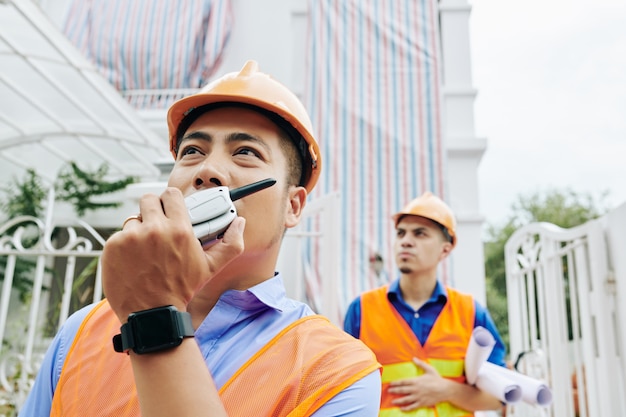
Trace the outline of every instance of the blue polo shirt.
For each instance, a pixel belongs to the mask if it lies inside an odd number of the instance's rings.
[[[399,279],[397,279],[390,284],[387,295],[390,302],[403,318],[407,322],[422,345],[424,345],[435,322],[447,301],[447,292],[444,286],[438,282],[429,300],[421,306],[418,310],[414,310],[403,298],[400,290]],[[505,347],[497,329],[487,309],[475,300],[475,322],[474,327],[481,326],[485,328],[494,336],[496,343],[487,361],[505,367]],[[361,311],[361,304],[359,295],[349,306],[344,319],[344,330],[357,338],[360,338]]]

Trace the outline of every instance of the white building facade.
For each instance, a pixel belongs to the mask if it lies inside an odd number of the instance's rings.
[[[469,31],[470,5],[464,0],[416,2],[283,0],[216,0],[211,3],[230,6],[228,40],[209,78],[240,69],[247,59],[257,60],[260,68],[298,93],[311,114],[323,153],[324,171],[308,205],[312,223],[292,232],[291,238],[302,243],[285,245],[278,269],[296,278],[285,284],[293,297],[309,301],[315,309],[339,324],[348,302],[360,292],[396,278],[391,249],[393,229],[389,216],[427,189],[440,195],[456,211],[458,244],[449,262],[441,268],[441,277],[446,283],[469,293],[485,304],[484,262],[481,235],[483,220],[478,203],[477,169],[487,145],[485,139],[475,137],[473,104],[476,93],[472,83]],[[145,192],[159,193],[165,186],[170,159],[165,119],[166,109],[138,104],[143,96],[193,93],[195,88],[157,91],[117,90],[62,33],[72,0],[0,0],[0,88],[6,98],[0,104],[0,172],[3,180],[22,175],[28,167],[36,170],[50,186],[59,167],[70,161],[81,161],[90,169],[107,162],[113,176],[135,175],[140,181],[112,198],[124,202],[120,209],[89,212],[79,220],[98,229],[117,229],[125,217],[137,211],[138,198]],[[78,220],[67,204],[57,204],[42,228],[55,224],[72,225]],[[4,332],[9,312],[17,310],[7,300],[0,312],[0,333]],[[413,36],[400,37],[403,29],[417,28]],[[28,357],[30,361],[37,336],[33,335]],[[39,311],[29,313],[32,320],[45,314]],[[368,61],[370,54],[381,54]]]

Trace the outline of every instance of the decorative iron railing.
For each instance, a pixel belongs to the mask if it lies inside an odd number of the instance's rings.
[[[102,298],[99,257],[105,240],[95,229],[79,219],[63,224],[54,224],[52,220],[54,195],[51,191],[45,220],[27,216],[14,217],[0,227],[0,277],[2,281],[2,292],[0,296],[0,400],[0,415],[11,415],[23,401],[31,386],[44,353],[51,339],[70,314],[82,306]]]
[[[121,92],[122,96],[135,108],[140,110],[167,109],[175,101],[182,98],[200,91],[197,89],[163,89],[159,90],[149,89],[144,89],[142,90],[126,90]]]

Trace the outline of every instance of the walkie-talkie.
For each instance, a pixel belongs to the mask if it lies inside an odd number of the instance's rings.
[[[199,240],[203,247],[222,237],[224,232],[233,220],[238,216],[233,202],[246,196],[269,187],[275,184],[277,180],[270,178],[263,180],[231,190],[224,186],[211,188],[199,191],[185,198],[185,203],[188,210],[195,236]]]

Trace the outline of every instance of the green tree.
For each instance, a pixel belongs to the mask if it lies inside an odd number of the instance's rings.
[[[46,195],[46,191],[41,179],[33,169],[28,169],[22,181],[14,177],[7,186],[1,187],[5,194],[5,200],[0,201],[0,210],[4,213],[8,220],[23,215],[40,218],[43,212],[43,200]],[[25,302],[28,300],[33,283],[32,278],[32,272],[35,267],[35,263],[31,260],[18,257],[15,261],[13,285],[20,295],[20,301]],[[7,257],[4,256],[0,258],[0,281],[5,275],[6,271]],[[26,248],[36,243],[37,238],[24,237],[21,242]],[[18,226],[13,226],[4,231],[4,235],[12,235]]]
[[[115,192],[123,189],[128,185],[136,181],[135,177],[126,177],[120,180],[112,181],[106,181],[105,178],[108,173],[108,166],[104,164],[94,171],[85,171],[79,168],[76,163],[70,162],[69,166],[60,172],[56,182],[57,198],[62,201],[66,201],[72,203],[78,215],[83,216],[86,211],[107,208],[114,208],[119,207],[121,203],[117,202],[96,202],[92,199],[98,196]]]
[[[41,179],[34,169],[28,169],[23,180],[20,180],[14,177],[10,183],[2,188],[5,193],[5,200],[0,202],[0,209],[6,214],[9,219],[15,217],[22,215],[28,215],[38,217],[43,213],[43,200],[46,196],[46,191]]]
[[[609,211],[605,200],[609,193],[605,192],[596,197],[588,193],[578,193],[570,189],[561,190],[553,189],[544,192],[540,192],[519,196],[512,206],[512,213],[502,226],[488,225],[484,244],[487,297],[487,306],[502,337],[508,350],[508,315],[506,295],[505,244],[514,232],[525,225],[537,222],[548,222],[564,228],[574,227],[601,216]]]

